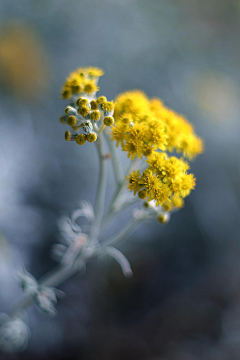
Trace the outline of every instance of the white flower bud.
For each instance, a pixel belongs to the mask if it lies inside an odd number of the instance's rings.
[[[5,352],[12,353],[24,350],[28,344],[28,340],[30,336],[30,331],[27,325],[21,320],[17,318],[13,319],[11,319],[7,318],[0,327],[0,349]]]
[[[85,133],[86,134],[90,133],[92,131],[93,127],[91,122],[90,121],[86,121],[82,124],[82,128]]]

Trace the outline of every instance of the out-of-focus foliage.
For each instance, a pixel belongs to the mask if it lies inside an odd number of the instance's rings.
[[[195,100],[198,106],[204,111],[209,120],[212,120],[220,125],[224,123],[230,123],[235,121],[239,121],[240,104],[239,103],[240,92],[239,91],[238,85],[234,80],[229,77],[223,75],[210,70],[201,72],[194,79],[194,83],[191,83],[191,85],[194,90],[194,94]]]
[[[37,98],[41,93],[49,84],[49,75],[46,60],[46,53],[41,41],[33,26],[19,22],[10,22],[6,24],[1,24],[0,43],[0,86],[4,88],[6,91],[10,91],[17,97],[21,99],[28,99]]]

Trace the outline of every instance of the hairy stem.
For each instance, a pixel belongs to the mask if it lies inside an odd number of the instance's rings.
[[[96,240],[104,225],[106,225],[114,216],[119,211],[130,204],[127,202],[123,203],[119,210],[115,208],[124,189],[124,183],[122,169],[118,164],[117,156],[110,140],[106,135],[109,147],[111,151],[115,175],[116,180],[118,184],[118,188],[115,195],[109,210],[108,214],[103,222],[107,175],[106,174],[107,163],[103,151],[103,132],[98,132],[98,139],[97,144],[100,163],[100,172],[98,188],[95,207],[95,220],[90,227],[89,236],[89,240],[84,248],[87,250],[87,248],[91,249],[91,256],[84,256],[87,252],[81,251],[77,257],[75,262],[70,264],[62,264],[49,271],[39,280],[39,284],[50,287],[57,287],[70,278],[80,270],[85,267],[85,263],[89,257],[96,256],[110,245],[117,245],[127,239],[127,238],[140,222],[139,219],[134,218],[121,230],[101,244],[99,244]],[[31,295],[25,294],[19,298],[10,309],[9,314],[10,318],[21,317],[23,313],[34,301],[33,296]],[[107,248],[109,253],[119,262],[121,260],[121,265],[126,273],[130,274],[130,269],[127,264],[124,256],[119,257],[120,252],[116,249]],[[132,164],[128,171],[131,169],[134,164]]]
[[[56,287],[62,284],[63,283],[79,271],[80,271],[83,266],[84,266],[84,262],[82,262],[81,266],[72,266],[62,265],[58,266],[53,269],[52,269],[41,278],[38,281],[40,285],[42,285],[50,287]],[[16,302],[11,308],[9,311],[9,316],[13,318],[22,315],[20,314],[32,304],[34,300],[32,296],[33,295],[29,295],[25,295],[20,297]]]
[[[125,185],[124,178],[123,179],[119,184],[114,196],[112,202],[108,211],[102,222],[101,230],[103,230],[108,224],[112,219],[117,212],[120,211],[124,210],[127,207],[133,203],[133,202],[128,202],[128,201],[124,203],[119,208],[116,208],[116,206],[118,202],[120,197],[125,189]],[[139,159],[135,158],[135,160],[129,164],[126,174],[128,174],[132,171],[139,161]],[[140,199],[137,197],[134,202],[137,201]]]
[[[130,220],[123,228],[114,235],[108,239],[102,242],[101,245],[102,247],[106,246],[113,245],[115,246],[124,241],[128,238],[136,227],[142,220],[134,218],[135,219]]]
[[[109,149],[111,153],[112,159],[113,168],[117,184],[122,185],[123,180],[124,178],[124,174],[123,169],[120,162],[117,154],[116,149],[111,140],[108,133],[105,131],[104,133],[106,138]]]
[[[107,165],[105,157],[103,153],[103,142],[102,133],[100,133],[98,139],[97,143],[99,159],[100,163],[100,172],[98,188],[96,201],[95,208],[95,215],[96,217],[94,223],[93,223],[89,233],[89,238],[95,238],[98,234],[101,224],[104,212],[105,195],[106,191],[106,175]]]

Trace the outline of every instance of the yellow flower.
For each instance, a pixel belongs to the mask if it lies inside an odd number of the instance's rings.
[[[85,106],[89,106],[89,102],[88,99],[81,97],[77,100],[76,104],[80,107]]]
[[[113,101],[110,102],[108,101],[104,102],[102,105],[102,109],[106,111],[112,111],[114,109],[114,105]]]
[[[178,139],[178,142],[176,147],[178,152],[182,152],[184,156],[189,158],[190,160],[194,158],[203,152],[203,144],[201,139],[195,135],[193,134],[181,134]]]
[[[196,180],[192,174],[181,173],[174,179],[172,181],[170,185],[170,187],[174,193],[178,194],[183,197],[186,197],[188,194],[189,196],[190,191],[194,189],[195,187]]]
[[[126,125],[119,123],[121,124],[114,124],[116,125],[112,127],[111,131],[112,137],[112,141],[116,141],[117,142],[116,145],[118,148],[120,142],[122,147],[124,146],[124,139],[126,132]]]
[[[103,75],[104,75],[104,71],[103,70],[96,67],[89,67],[87,68],[86,69],[86,70],[89,76],[95,77],[99,77]]]
[[[68,130],[65,134],[65,139],[68,141],[76,140],[77,144],[82,145],[87,141],[91,143],[95,142],[97,140],[97,136],[104,130],[105,126],[111,127],[115,121],[113,115],[115,103],[112,101],[107,101],[106,96],[97,97],[96,92],[100,89],[97,85],[99,76],[103,75],[103,70],[95,67],[88,67],[86,68],[79,68],[70,74],[65,83],[61,92],[64,99],[70,99],[70,105],[67,106],[65,110],[65,115],[61,117],[61,123],[71,126],[72,130]],[[116,130],[116,138],[118,138]]]
[[[128,184],[128,186],[127,186],[130,191],[134,190],[134,196],[140,189],[139,181],[140,177],[140,172],[139,169],[136,173],[136,171],[131,172],[128,177],[127,175],[126,177]]]
[[[183,207],[184,206],[184,202],[182,198],[177,194],[173,194],[171,197],[171,201],[173,206],[176,208],[178,208],[178,209]]]
[[[116,146],[121,145],[123,151],[127,152],[127,156],[134,160],[136,156],[139,158],[145,157],[145,161],[149,166],[148,170],[143,173],[139,181],[139,198],[147,198],[147,201],[155,200],[157,204],[172,204],[171,207],[176,209],[183,206],[183,202],[182,197],[188,196],[195,185],[195,179],[193,174],[186,174],[189,167],[187,162],[174,156],[170,156],[166,153],[171,151],[181,152],[183,156],[190,159],[194,158],[203,151],[203,144],[201,139],[195,135],[193,126],[181,115],[166,107],[161,100],[157,99],[149,100],[143,92],[135,90],[118,95],[116,102],[114,113],[115,119],[115,126],[111,128],[112,141],[117,141]],[[135,186],[133,191],[137,192],[137,187]],[[131,192],[133,186],[128,186]]]
[[[80,146],[86,142],[94,142],[97,138],[97,134],[107,126],[111,126],[111,140],[116,142],[117,148],[120,144],[122,149],[132,161],[138,156],[140,162],[139,169],[131,172],[126,178],[127,186],[129,190],[134,192],[134,196],[138,193],[139,198],[148,202],[153,200],[156,205],[161,205],[168,216],[170,212],[180,208],[184,205],[183,199],[194,189],[196,180],[193,174],[187,173],[190,165],[183,158],[191,159],[203,152],[203,142],[195,133],[193,127],[185,117],[166,107],[160,99],[149,99],[144,92],[137,90],[126,92],[117,96],[115,102],[107,100],[105,96],[96,97],[95,93],[99,90],[97,83],[98,77],[103,75],[103,71],[97,68],[90,67],[78,69],[69,76],[63,87],[62,94],[63,98],[72,98],[72,104],[66,108],[66,114],[60,122],[72,126],[73,130],[66,132],[66,140],[70,141],[75,140]],[[181,153],[184,158],[172,157],[170,152]],[[141,173],[140,169],[146,169]],[[81,130],[85,134],[80,134]],[[96,133],[92,132],[94,128]],[[76,96],[79,91],[80,95]]]
[[[159,203],[161,206],[163,202],[167,201],[167,200],[171,194],[171,190],[168,186],[168,185],[164,183],[155,175],[150,171],[149,170],[145,170],[142,176],[139,181],[139,185],[145,189],[147,194],[148,200],[148,201],[155,200],[156,200],[156,204],[158,207]]]
[[[131,114],[129,113],[123,113],[121,116],[120,120],[123,124],[128,125],[133,121],[133,118]]]
[[[159,152],[154,151],[152,155],[148,157],[148,160],[146,161],[150,166],[149,168],[161,178],[162,178],[166,175],[165,170],[165,166],[167,155],[166,153],[162,152],[161,153]]]
[[[141,148],[135,141],[130,139],[130,140],[126,142],[126,143],[123,147],[123,151],[127,151],[128,153],[127,157],[131,157],[131,160],[134,160],[136,156],[137,155],[140,159],[141,157]]]
[[[120,115],[125,112],[125,113],[129,113],[135,115],[133,116],[140,115],[145,112],[145,110],[148,105],[148,99],[146,95],[141,91],[137,90],[134,91],[128,92],[121,94],[116,98],[116,102],[114,116],[116,120],[117,120]]]
[[[99,86],[98,88],[94,81],[90,80],[89,80],[85,82],[84,87],[84,92],[90,94],[91,94],[99,90]]]
[[[101,96],[99,97],[98,97],[96,101],[97,101],[98,104],[101,104],[107,101],[107,98],[105,96]]]
[[[96,83],[97,83],[98,77],[103,75],[104,74],[103,70],[93,67],[89,67],[87,68],[79,68],[75,71],[70,74],[65,83],[63,87],[61,92],[63,100],[64,99],[69,99],[75,94],[84,93],[91,94],[99,90]]]
[[[142,156],[149,157],[153,154],[153,151],[157,148],[154,146],[152,146],[146,143],[144,143],[141,147],[141,152]]]
[[[149,130],[148,135],[149,139],[149,143],[156,145],[159,149],[164,150],[165,150],[167,143],[167,138],[168,136],[166,132],[166,127],[163,121],[152,120],[148,122],[149,126]]]
[[[164,169],[162,172],[162,174],[166,176],[167,178],[171,179],[175,178],[178,174],[186,171],[189,169],[189,165],[181,159],[179,159],[176,157],[171,157],[167,159],[166,158],[164,165]]]

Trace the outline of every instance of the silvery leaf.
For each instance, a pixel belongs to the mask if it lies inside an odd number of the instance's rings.
[[[72,232],[71,220],[68,217],[64,216],[65,217],[61,217],[57,222],[59,229],[61,232],[66,233]]]
[[[60,261],[66,252],[67,250],[67,246],[66,246],[62,244],[54,244],[52,247],[51,252],[52,258],[57,261]]]
[[[95,218],[94,211],[92,206],[91,203],[84,200],[83,199],[80,203],[80,208],[75,210],[72,215],[72,223],[75,223],[78,218],[82,216],[86,218],[89,222],[93,221]]]
[[[119,264],[125,277],[131,277],[133,273],[129,261],[123,253],[117,249],[113,247],[109,246],[108,245],[105,249],[106,253],[115,259]]]
[[[62,291],[52,288],[44,286],[40,286],[38,292],[35,297],[35,301],[38,306],[42,311],[51,316],[55,316],[57,313],[55,306],[57,302],[57,296],[62,297],[64,293]]]

